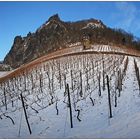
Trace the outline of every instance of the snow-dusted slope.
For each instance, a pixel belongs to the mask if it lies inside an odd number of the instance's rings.
[[[104,28],[104,27],[101,23],[100,21],[96,23],[91,22],[89,23],[84,27],[81,29],[92,28],[90,29],[99,28]]]
[[[134,58],[138,66],[140,65],[140,58],[130,57],[112,54],[83,54],[79,55],[69,56],[51,60],[41,63],[20,75],[0,84],[0,138],[140,138],[140,122],[139,118],[140,112],[140,105],[139,88],[134,65]],[[68,101],[68,94],[65,84],[68,83],[70,88],[69,88],[72,106],[73,129],[71,128]],[[110,80],[109,81],[110,87],[112,111],[113,117],[109,119],[109,112],[108,95],[106,75],[108,75]],[[23,110],[20,94],[23,95],[29,122],[32,133],[30,136],[28,129]],[[77,119],[78,111],[75,110],[79,110],[79,116]],[[123,83],[118,85],[118,81]],[[110,49],[107,46],[106,49]]]
[[[0,77],[2,77],[6,75],[7,74],[9,73],[6,71],[0,71]]]

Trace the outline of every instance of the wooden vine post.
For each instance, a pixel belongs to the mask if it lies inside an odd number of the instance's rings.
[[[98,80],[99,90],[99,96],[101,96],[101,82],[100,84],[101,80],[101,73],[99,72]]]
[[[7,111],[7,101],[6,96],[5,85],[4,86],[4,95],[5,107]]]
[[[81,88],[80,95],[82,98],[83,92],[82,88],[83,90],[82,83],[82,72],[80,70],[80,86]]]
[[[109,82],[109,78],[107,74],[106,79],[107,77],[107,83],[108,93],[108,97],[109,109],[109,114],[110,112],[109,117],[112,118],[112,110],[111,105],[110,92]]]
[[[22,94],[20,94],[21,98],[22,104],[24,111],[26,121],[30,134],[32,133],[28,119],[25,107],[23,98]]]
[[[70,71],[71,75],[71,85],[72,91],[74,89],[73,86],[73,75],[72,70]]]
[[[70,112],[70,118],[71,128],[73,128],[72,113],[71,101],[70,97],[69,86],[67,83],[67,87],[68,99]]]
[[[104,59],[103,61],[103,92],[105,89],[105,77],[104,64]]]

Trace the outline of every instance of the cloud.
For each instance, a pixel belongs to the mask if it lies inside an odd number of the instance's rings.
[[[132,32],[132,33],[140,31],[140,19],[138,17],[139,13],[138,15],[138,10],[135,4],[131,2],[115,2],[115,7],[117,11],[116,13],[113,13],[113,15],[117,22],[116,23],[116,27],[120,27],[126,30],[127,31]]]

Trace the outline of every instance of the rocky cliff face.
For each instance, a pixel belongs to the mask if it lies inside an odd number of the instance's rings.
[[[31,61],[43,55],[47,54],[51,52],[67,46],[67,44],[71,43],[80,42],[82,39],[82,37],[86,30],[97,28],[104,28],[105,26],[101,21],[93,19],[80,21],[76,22],[64,22],[59,18],[58,14],[56,14],[48,19],[42,26],[37,29],[35,33],[31,33],[29,32],[26,37],[17,36],[15,37],[13,45],[10,51],[6,56],[3,63],[11,65],[11,67],[16,68],[23,64]]]

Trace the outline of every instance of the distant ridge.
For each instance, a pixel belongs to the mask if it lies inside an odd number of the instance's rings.
[[[88,36],[90,43],[94,44],[95,43],[101,44],[116,45],[120,45],[118,46],[124,45],[130,47],[139,48],[140,45],[136,42],[138,41],[133,41],[133,36],[122,30],[120,30],[112,29],[103,24],[104,23],[100,20],[95,19],[91,18],[92,19],[83,20],[75,22],[65,22],[61,20],[58,14],[54,14],[56,15],[51,16],[46,22],[37,29],[35,33],[31,33],[29,32],[26,37],[16,36],[14,40],[14,42],[11,49],[4,59],[4,64],[8,64],[9,65],[13,68],[17,68],[23,64],[30,62],[35,59],[54,51],[64,48],[68,47],[70,43],[82,42],[83,40],[83,36]]]

